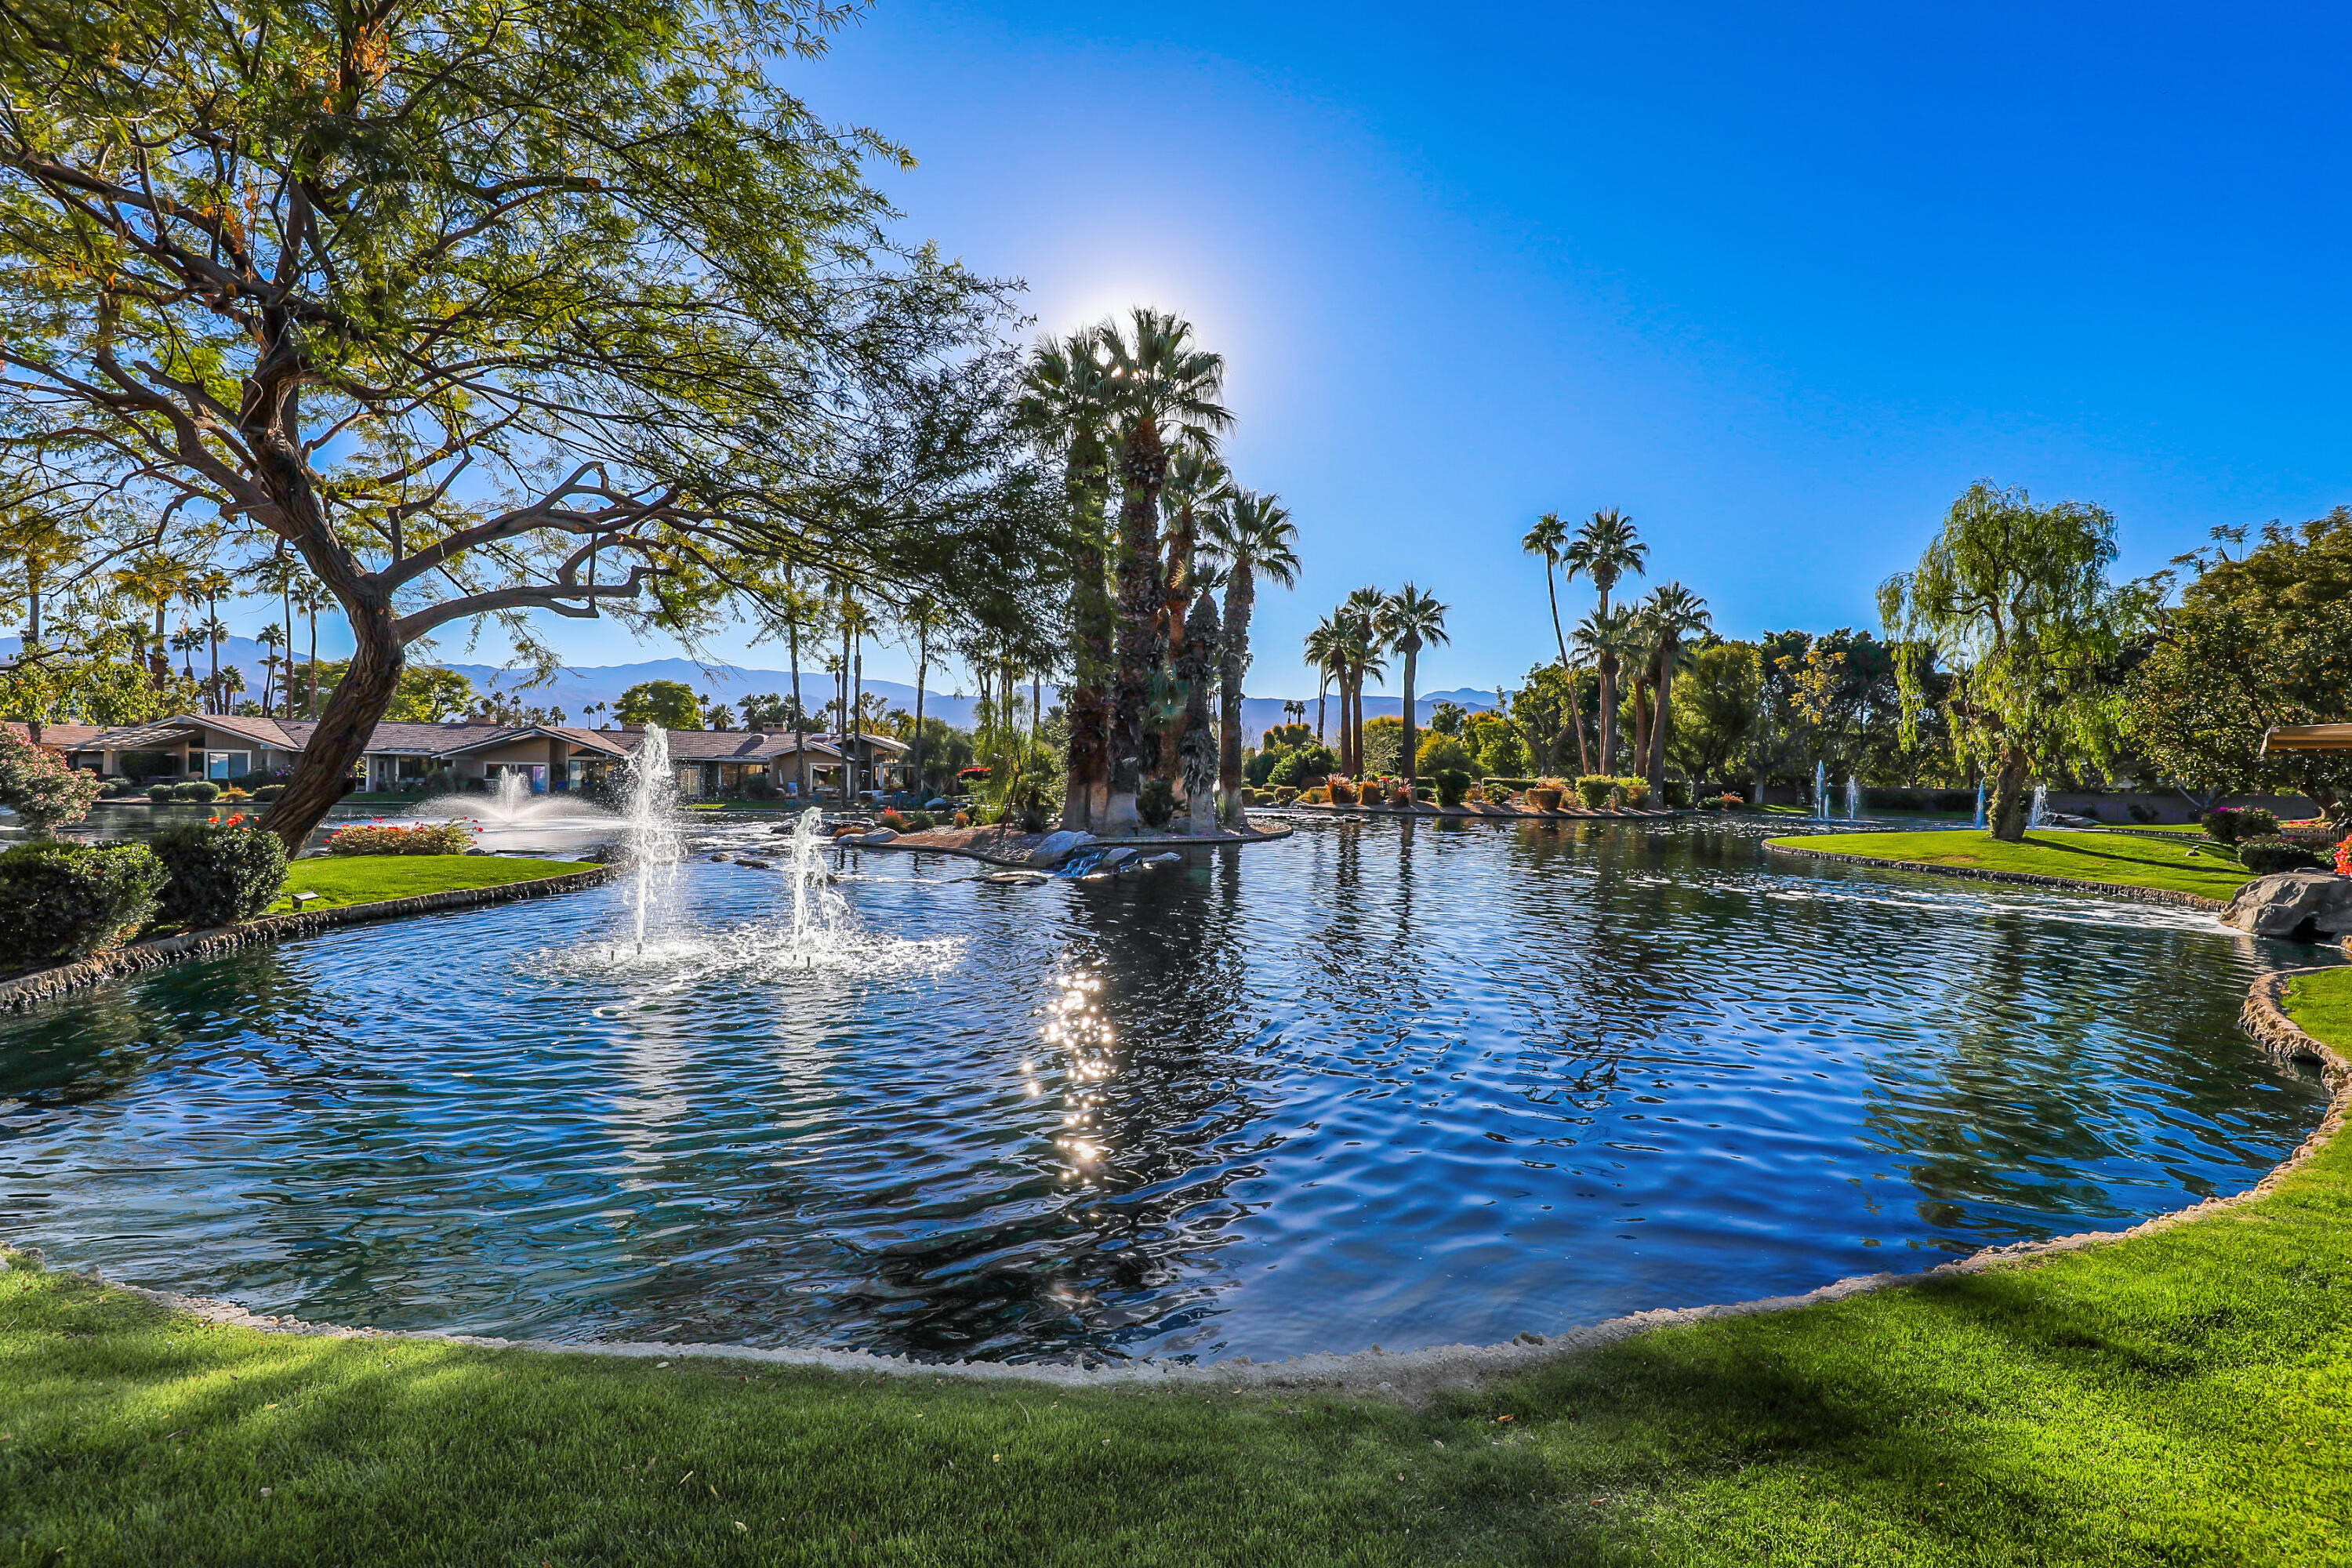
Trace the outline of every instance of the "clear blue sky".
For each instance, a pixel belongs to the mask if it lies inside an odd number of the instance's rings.
[[[1139,300],[1186,313],[1231,361],[1232,463],[1244,483],[1282,493],[1300,527],[1307,572],[1297,592],[1262,604],[1254,693],[1312,695],[1296,650],[1305,627],[1352,586],[1414,578],[1453,605],[1454,645],[1424,656],[1423,689],[1513,682],[1550,647],[1541,575],[1516,542],[1539,511],[1623,508],[1654,545],[1652,581],[1679,578],[1709,599],[1722,632],[1874,624],[1874,584],[1911,563],[1954,494],[1979,475],[2112,508],[2135,573],[2202,542],[2210,526],[2312,516],[2352,496],[2347,417],[2344,68],[2352,16],[2339,7],[2035,6],[1097,6],[885,1],[791,80],[825,116],[873,126],[912,148],[920,168],[885,182],[919,233],[984,271],[1025,279],[1039,327],[1060,330]],[[565,622],[550,628],[583,664],[640,658],[619,635]]]

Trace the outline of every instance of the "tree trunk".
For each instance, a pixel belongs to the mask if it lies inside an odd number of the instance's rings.
[[[788,627],[788,639],[799,802],[804,805],[809,802],[810,786],[806,752],[806,731],[800,665],[798,616],[803,601],[796,598],[790,602],[793,617]]]
[[[1616,710],[1618,698],[1616,687],[1618,662],[1613,653],[1604,651],[1598,659],[1600,710],[1597,717],[1599,735],[1598,773],[1613,774]]]
[[[1402,677],[1403,688],[1402,766],[1407,784],[1409,797],[1417,780],[1416,717],[1414,710],[1417,658],[1419,640],[1412,637],[1404,643]]]
[[[1108,805],[1097,832],[1131,834],[1139,826],[1135,796],[1147,770],[1155,761],[1157,733],[1149,712],[1150,686],[1161,663],[1164,596],[1159,583],[1158,500],[1169,460],[1154,424],[1139,419],[1128,433],[1119,456],[1122,495],[1117,607],[1117,648],[1108,741],[1109,785]]]
[[[1317,702],[1317,724],[1316,728],[1317,742],[1318,746],[1326,745],[1326,702],[1328,682],[1328,672],[1318,678],[1318,693]]]
[[[1246,562],[1234,563],[1226,590],[1219,672],[1221,689],[1219,732],[1219,817],[1225,826],[1239,828],[1246,826],[1242,800],[1244,676],[1248,660],[1247,638],[1254,610],[1254,573]]]
[[[1186,693],[1183,727],[1177,744],[1187,803],[1188,833],[1204,836],[1216,826],[1216,787],[1220,765],[1220,741],[1213,726],[1213,686],[1216,675],[1220,625],[1214,597],[1202,594],[1193,599],[1186,625],[1183,652],[1176,669]]]
[[[327,702],[280,797],[270,805],[263,825],[279,837],[290,857],[299,854],[311,833],[343,795],[352,763],[363,755],[368,739],[394,696],[404,662],[404,649],[398,635],[393,606],[384,595],[349,578],[354,596],[342,600],[354,637],[354,649],[348,671]],[[341,599],[344,587],[330,579]]]
[[[1192,595],[1192,584],[1196,521],[1190,502],[1179,508],[1168,538],[1166,569],[1164,574],[1166,658],[1171,667],[1185,653],[1191,639],[1188,618]],[[1158,775],[1175,783],[1183,770],[1179,752],[1189,723],[1188,714],[1181,711],[1167,718],[1161,728]]]
[[[917,698],[910,750],[910,763],[915,792],[922,797],[918,805],[931,797],[923,784],[924,773],[923,752],[924,747],[923,716],[928,658],[927,635],[919,629]]]
[[[2021,842],[2026,831],[2030,808],[2031,777],[2030,763],[2022,748],[2011,745],[2001,753],[1989,807],[1989,826],[1992,837],[2009,843]]]
[[[219,673],[216,600],[207,596],[207,611],[206,636],[209,647],[210,668],[208,687],[209,711],[217,714],[224,710]]]
[[[1629,750],[1629,772],[1645,767],[1654,712],[1647,672],[1637,677],[1630,696],[1633,712],[1633,731]]]
[[[1574,731],[1580,773],[1589,775],[1594,773],[1585,725],[1581,700],[1582,682],[1580,670],[1570,673],[1569,701],[1566,716]]]
[[[1656,683],[1656,693],[1646,774],[1651,785],[1651,805],[1655,806],[1664,805],[1664,784],[1672,711],[1672,693],[1675,651],[1671,646],[1660,649]]]

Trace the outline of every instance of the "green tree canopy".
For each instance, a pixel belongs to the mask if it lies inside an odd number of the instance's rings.
[[[2263,789],[2308,795],[2333,819],[2342,820],[2352,803],[2352,753],[2262,753],[2263,732],[2273,726],[2352,721],[2352,510],[2342,508],[2293,530],[2272,525],[2257,548],[2239,560],[2221,553],[2183,558],[2199,570],[2183,590],[2179,605],[2164,614],[2148,656],[2133,672],[2126,702],[2126,736],[2149,763],[2186,785],[2205,790]]]
[[[1991,825],[1994,836],[2013,842],[2024,835],[2026,795],[2032,779],[2106,763],[2119,737],[2121,679],[2128,652],[2152,614],[2158,593],[2151,584],[2110,584],[2105,574],[2116,555],[2113,518],[2102,508],[2078,501],[2036,508],[2022,489],[2000,489],[1980,480],[1958,497],[1914,572],[1891,577],[1880,587],[1881,617],[1904,651],[1896,665],[1907,714],[1924,705],[1928,651],[1942,657],[1953,677],[1946,706],[1955,749],[1992,775]]]
[[[150,5],[143,0],[30,0],[0,11],[0,253],[12,282],[0,311],[0,435],[30,483],[134,496],[160,527],[216,527],[284,543],[351,619],[355,658],[269,825],[297,843],[331,804],[367,731],[394,699],[404,645],[443,625],[495,617],[528,643],[528,614],[612,615],[693,635],[730,599],[759,601],[798,563],[889,592],[950,584],[969,616],[1023,623],[1034,580],[1036,509],[1006,420],[1009,360],[991,345],[1004,311],[993,289],[887,236],[892,214],[863,171],[905,156],[872,133],[824,125],[782,87],[783,61],[815,54],[839,13],[811,0],[620,0],[594,8],[487,7],[435,0],[352,6]]]
[[[427,664],[404,664],[394,695],[383,714],[385,721],[409,722],[446,722],[464,719],[482,700],[470,679],[459,671]],[[331,690],[348,672],[349,661],[323,661],[319,668],[322,689]]]
[[[635,684],[623,691],[616,712],[623,724],[657,725],[666,730],[694,731],[702,729],[706,710],[698,695],[682,681],[657,679]]]

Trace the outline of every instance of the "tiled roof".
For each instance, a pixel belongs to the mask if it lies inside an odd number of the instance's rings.
[[[84,750],[87,742],[106,731],[103,726],[66,723],[45,723],[42,727],[41,744],[46,747],[67,751]],[[28,725],[22,721],[5,721],[0,722],[11,733],[21,740],[30,741],[31,737]]]
[[[795,739],[790,731],[672,731],[667,736],[672,759],[682,762],[761,761],[793,754]],[[840,756],[838,750],[813,732],[806,736],[808,754]],[[622,732],[632,752],[643,738],[639,732]]]

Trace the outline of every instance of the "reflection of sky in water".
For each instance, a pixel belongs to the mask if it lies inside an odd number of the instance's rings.
[[[971,863],[874,853],[839,862],[849,916],[818,945],[793,934],[782,872],[709,861],[714,847],[784,859],[771,820],[699,822],[671,921],[641,959],[629,942],[627,886],[374,928],[191,965],[0,1025],[0,1234],[125,1278],[333,1320],[571,1337],[665,1337],[1019,1356],[1077,1352],[1213,1355],[1499,1340],[1637,1310],[1781,1292],[2026,1237],[2111,1226],[2248,1184],[2316,1119],[2317,1086],[2271,1070],[2233,1027],[2251,975],[2325,955],[2241,939],[2190,913],[1766,859],[1740,827],[1306,826],[1297,838],[1122,880],[1013,888],[976,882]]]

